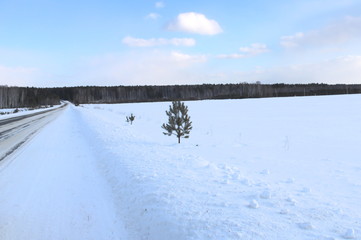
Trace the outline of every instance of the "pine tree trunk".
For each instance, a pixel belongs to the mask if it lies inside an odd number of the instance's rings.
[[[178,137],[178,144],[180,144],[180,137]]]

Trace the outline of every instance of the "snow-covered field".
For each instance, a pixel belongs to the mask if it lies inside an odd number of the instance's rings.
[[[210,239],[270,239],[274,240],[303,239],[361,239],[361,95],[301,97],[187,102],[193,126],[189,139],[183,139],[179,145],[176,138],[163,135],[161,126],[167,119],[165,113],[170,103],[150,103],[70,106],[59,118],[50,124],[19,152],[0,164],[0,239],[23,239],[26,235],[34,239],[149,239],[153,240]],[[137,117],[131,126],[124,119],[132,113]],[[26,192],[26,199],[22,195],[22,191]],[[34,171],[37,181],[33,181]]]

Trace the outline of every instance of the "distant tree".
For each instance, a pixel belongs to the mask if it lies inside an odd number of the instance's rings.
[[[132,122],[135,120],[135,116],[131,113],[132,114],[128,117],[127,115],[126,117],[126,122],[128,122],[129,124],[129,121],[132,126]]]
[[[177,101],[173,101],[171,106],[169,106],[169,111],[165,111],[168,117],[168,122],[169,123],[161,125],[163,126],[161,127],[167,131],[162,133],[169,136],[174,135],[178,138],[178,143],[180,143],[180,138],[189,138],[190,131],[192,128],[191,124],[190,117],[188,114],[188,108],[183,102]]]

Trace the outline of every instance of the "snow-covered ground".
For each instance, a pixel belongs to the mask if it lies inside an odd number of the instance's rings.
[[[293,239],[361,239],[361,95],[303,97],[186,102],[193,125],[190,137],[177,144],[177,138],[163,135],[161,126],[167,119],[165,113],[170,103],[150,103],[70,106],[59,118],[50,124],[18,153],[0,164],[0,239],[23,239],[26,235],[30,239],[149,239],[153,240],[172,239],[270,239],[274,240]],[[137,117],[131,126],[124,119],[132,113]]]
[[[160,125],[167,120],[164,112],[170,103],[155,103],[112,105],[87,105],[81,112],[83,119],[97,137],[93,144],[101,150],[98,157],[102,167],[118,198],[121,213],[131,231],[138,234],[134,239],[146,236],[150,239],[322,239],[343,237],[350,228],[359,236],[361,231],[361,149],[359,145],[361,137],[361,95],[299,98],[254,99],[243,100],[187,102],[194,128],[189,139],[178,145],[174,137],[163,136]],[[124,120],[131,112],[137,117],[131,127]]]
[[[41,112],[46,111],[50,109],[53,109],[58,108],[66,103],[67,102],[62,101],[60,105],[46,106],[42,106],[39,108],[33,109],[35,108],[10,108],[0,109],[0,120],[3,119],[10,118],[18,116],[21,116],[33,113]]]
[[[79,119],[77,110],[67,107],[59,117],[41,130],[30,142],[26,143],[11,156],[0,161],[0,240],[21,240],[25,239],[44,240],[63,240],[92,239],[97,240],[104,239],[128,239],[119,237],[126,236],[115,214],[115,209],[108,185],[98,170],[93,152],[84,136],[84,129]]]

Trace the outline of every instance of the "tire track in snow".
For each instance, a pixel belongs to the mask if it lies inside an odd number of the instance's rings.
[[[17,150],[21,146],[31,138],[40,129],[54,119],[58,114],[61,111],[66,107],[66,104],[58,108],[35,113],[29,114],[22,116],[14,117],[0,120],[0,161],[4,160],[7,157]]]

